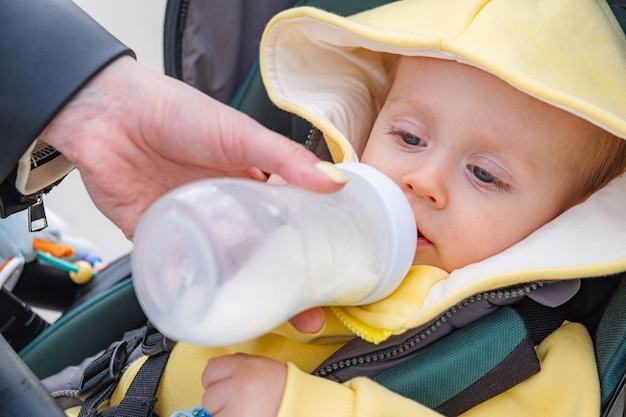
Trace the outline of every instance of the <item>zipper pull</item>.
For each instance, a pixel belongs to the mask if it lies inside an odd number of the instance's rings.
[[[48,225],[43,202],[43,194],[41,191],[36,197],[36,201],[28,207],[28,212],[29,232],[36,232],[45,229]]]

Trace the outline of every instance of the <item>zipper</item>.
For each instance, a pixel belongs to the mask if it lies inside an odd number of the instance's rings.
[[[323,138],[323,135],[320,129],[312,125],[311,126],[309,132],[304,143],[305,148],[313,152],[316,150],[320,142]]]
[[[40,191],[35,197],[35,202],[28,206],[28,222],[29,232],[37,232],[45,229],[48,225],[45,209],[43,202],[43,191]]]
[[[401,342],[379,350],[342,359],[325,365],[319,368],[312,373],[313,375],[327,378],[337,371],[354,366],[378,363],[396,358],[401,355],[409,355],[427,345],[430,339],[437,336],[438,330],[455,315],[471,304],[480,301],[489,300],[518,298],[527,295],[544,284],[540,282],[536,282],[513,287],[509,287],[499,290],[489,291],[477,294],[467,298],[450,308],[435,319],[426,325],[419,331]]]
[[[182,39],[185,28],[188,9],[191,0],[167,0],[164,22],[163,40],[164,66],[164,70],[165,74],[181,81],[183,76],[182,69]]]
[[[63,177],[41,190],[28,196],[22,198],[21,201],[22,205],[20,210],[27,209],[28,215],[28,222],[29,232],[37,232],[45,229],[48,225],[43,199],[43,195],[51,191],[53,187],[54,187],[61,183],[66,176]]]

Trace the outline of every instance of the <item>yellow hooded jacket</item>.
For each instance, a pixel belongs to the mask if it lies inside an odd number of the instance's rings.
[[[577,115],[626,140],[626,38],[604,0],[490,0],[403,0],[346,18],[308,7],[291,9],[276,16],[267,27],[261,44],[261,71],[271,99],[280,107],[303,117],[322,131],[335,162],[357,160],[383,99],[388,81],[380,60],[382,53],[425,56],[456,60],[488,71],[528,94]],[[375,342],[427,323],[455,304],[475,294],[520,283],[600,277],[626,271],[626,214],[626,176],[621,177],[504,252],[448,274],[433,267],[414,266],[398,289],[386,299],[366,306],[327,309],[325,329],[315,335],[300,334],[287,323],[258,339],[225,348],[203,348],[180,343],[173,350],[159,388],[156,411],[161,417],[199,405],[202,393],[199,377],[209,357],[238,352],[269,356],[289,364],[287,382],[278,416],[347,416],[435,416],[439,413],[390,391],[367,378],[360,377],[341,384],[310,375],[316,366],[357,334]],[[567,322],[536,347],[542,370],[517,386],[466,412],[463,416],[598,416],[600,408],[600,396],[592,343],[584,326]],[[110,401],[118,404],[142,361],[130,366]]]

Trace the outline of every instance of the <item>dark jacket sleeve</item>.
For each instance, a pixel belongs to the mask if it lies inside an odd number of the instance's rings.
[[[17,162],[37,136],[68,101],[94,74],[119,56],[132,53],[129,49],[107,32],[70,0],[0,0],[0,116],[0,217],[4,217],[18,208],[10,208],[21,199],[12,183]]]

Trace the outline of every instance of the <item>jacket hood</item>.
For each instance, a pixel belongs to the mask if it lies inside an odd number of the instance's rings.
[[[261,45],[261,72],[270,98],[280,107],[306,119],[322,131],[335,162],[357,160],[387,91],[388,79],[383,63],[385,53],[455,60],[485,70],[531,96],[581,117],[621,138],[626,139],[626,36],[604,0],[540,0],[532,2],[513,0],[403,0],[348,17],[343,17],[310,7],[294,8],[278,14],[267,26]],[[626,270],[626,214],[626,176],[622,175],[582,203],[572,208],[522,241],[501,253],[483,261],[452,272],[446,279],[438,279],[408,319],[414,326],[416,317],[433,317],[444,308],[476,293],[518,283],[611,275]]]
[[[497,76],[523,92],[577,115],[626,140],[626,85],[623,81],[626,70],[626,37],[605,0],[543,0],[532,2],[512,0],[404,0],[391,3],[347,18],[310,7],[294,8],[278,14],[267,26],[261,44],[261,70],[270,98],[280,107],[304,117],[324,132],[335,162],[357,158],[348,142],[359,152],[371,124],[362,121],[375,118],[387,88],[387,75],[382,65],[383,53],[451,59],[480,68]]]

